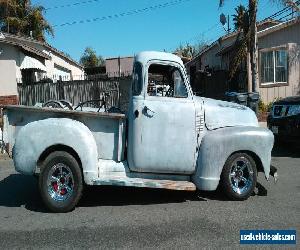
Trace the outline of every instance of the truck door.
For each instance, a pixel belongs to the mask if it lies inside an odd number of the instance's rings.
[[[129,123],[128,156],[129,166],[131,170],[141,172],[166,173],[183,173],[190,174],[194,172],[195,168],[196,142],[195,107],[191,92],[186,85],[183,70],[179,64],[174,63],[158,62],[153,61],[144,68],[139,64],[135,64],[133,87],[133,95],[129,110]]]

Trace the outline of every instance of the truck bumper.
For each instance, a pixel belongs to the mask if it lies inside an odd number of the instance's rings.
[[[271,165],[270,168],[270,177],[271,175],[274,179],[275,184],[278,180],[278,172],[277,168]]]

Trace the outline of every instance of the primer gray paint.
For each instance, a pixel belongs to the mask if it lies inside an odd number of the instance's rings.
[[[197,189],[208,190],[215,190],[218,185],[222,169],[229,156],[235,152],[246,151],[256,155],[260,159],[266,178],[270,175],[271,152],[274,140],[273,134],[267,129],[258,127],[257,119],[252,110],[236,104],[193,96],[182,61],[174,55],[156,52],[144,52],[136,56],[135,60],[141,62],[146,68],[154,61],[178,66],[182,72],[188,92],[188,97],[184,99],[174,99],[149,97],[146,93],[147,85],[147,73],[143,79],[143,90],[140,96],[132,97],[128,114],[128,144],[127,148],[128,162],[124,155],[126,127],[124,115],[118,114],[99,113],[22,107],[6,107],[4,114],[4,140],[14,148],[14,160],[17,171],[27,174],[33,174],[36,170],[37,162],[40,156],[48,147],[60,144],[73,148],[78,155],[82,163],[85,183],[92,185],[114,185],[165,188],[184,190],[194,190],[196,185]],[[145,106],[152,110],[153,114],[145,113]],[[134,116],[135,109],[139,111],[139,117]]]

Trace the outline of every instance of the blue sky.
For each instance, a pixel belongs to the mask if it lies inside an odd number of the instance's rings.
[[[202,40],[210,42],[225,34],[223,27],[219,22],[219,17],[221,13],[232,15],[235,7],[241,3],[247,6],[248,0],[227,0],[225,6],[221,8],[218,7],[219,0],[185,0],[179,4],[153,10],[132,15],[100,21],[90,22],[68,26],[58,26],[64,23],[114,15],[161,4],[174,1],[175,0],[50,0],[33,0],[32,3],[42,5],[46,8],[51,8],[46,11],[46,17],[52,25],[56,25],[54,38],[48,37],[48,42],[56,48],[69,54],[78,61],[86,46],[91,46],[101,55],[105,57],[126,56],[132,55],[140,51],[147,50],[172,51],[179,45],[188,42],[192,44]],[[269,0],[260,0],[258,17],[261,19],[271,15],[283,7],[273,2]],[[86,2],[78,5],[72,5],[79,2]]]

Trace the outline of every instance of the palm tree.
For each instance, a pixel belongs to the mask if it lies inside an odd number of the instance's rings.
[[[233,19],[234,25],[235,30],[240,31],[241,31],[245,30],[246,34],[248,32],[247,28],[249,28],[249,15],[248,11],[245,6],[241,5],[240,5],[235,8],[235,10],[236,14],[233,15]]]
[[[50,36],[54,36],[54,31],[52,27],[47,21],[43,15],[44,7],[40,6],[36,6],[36,7],[31,6],[28,8],[28,12],[26,16],[25,21],[26,24],[23,30],[24,34],[30,34],[31,31],[32,33],[32,37],[40,41],[45,41],[45,33],[52,35]]]
[[[239,5],[239,6],[235,8],[236,14],[233,15],[233,19],[235,30],[237,33],[237,37],[235,42],[235,46],[234,55],[231,61],[230,62],[230,69],[229,76],[231,80],[234,76],[239,66],[243,61],[247,59],[250,49],[249,31],[250,27],[249,16],[249,11],[243,5]]]
[[[234,61],[238,61],[245,56],[245,51],[249,50],[248,51],[250,54],[251,73],[252,91],[254,92],[256,91],[257,81],[257,55],[257,28],[256,24],[257,20],[257,16],[258,0],[249,0],[248,5],[248,12],[249,24],[248,31],[244,30],[244,38],[238,43],[240,44],[238,50],[236,54],[236,59],[234,59]],[[291,6],[297,11],[299,11],[299,8],[297,6],[296,1],[290,0],[271,0],[272,2],[277,1],[281,2],[282,4]],[[225,0],[219,0],[219,6],[223,6]]]
[[[45,41],[45,32],[53,36],[54,34],[53,28],[51,26],[47,21],[44,16],[44,8],[41,6],[33,6],[30,0],[0,0],[0,30],[8,32],[8,33],[25,35],[27,36],[32,35],[32,37],[40,41]]]

